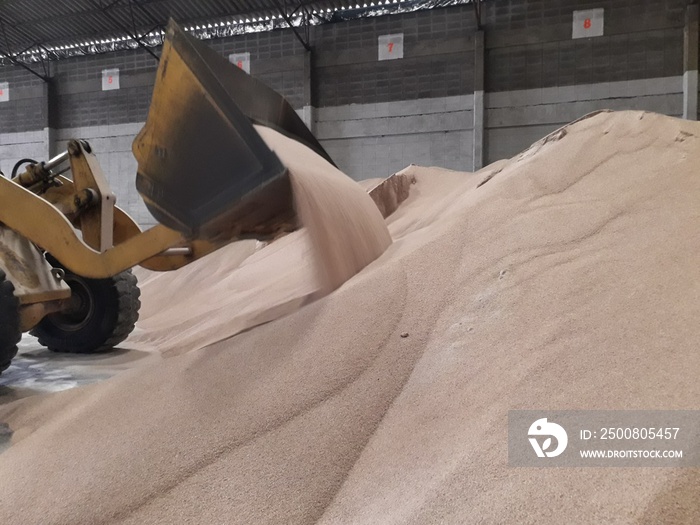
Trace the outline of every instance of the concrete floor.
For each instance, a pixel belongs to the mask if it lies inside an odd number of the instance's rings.
[[[0,406],[22,398],[64,390],[105,380],[147,358],[156,356],[152,353],[121,348],[108,352],[94,355],[64,354],[51,352],[39,344],[36,338],[25,333],[19,345],[19,352],[9,368],[0,375]],[[13,430],[6,423],[0,421],[0,454],[10,447]]]
[[[104,380],[125,369],[132,368],[134,363],[153,355],[146,352],[119,348],[109,352],[92,355],[68,354],[54,353],[41,346],[33,336],[25,333],[19,345],[19,352],[8,369],[0,375],[0,405],[28,396],[64,390]],[[0,427],[0,442],[2,439],[2,431]]]

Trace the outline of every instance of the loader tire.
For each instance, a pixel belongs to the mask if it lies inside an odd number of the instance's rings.
[[[17,344],[21,338],[19,311],[19,300],[14,294],[14,285],[7,279],[4,271],[0,270],[0,373],[7,369],[17,353]]]
[[[76,275],[64,268],[66,283],[70,286],[72,293],[72,309],[47,315],[30,333],[38,338],[40,344],[55,352],[65,352],[87,354],[103,352],[111,349],[123,341],[133,330],[138,317],[140,292],[136,278],[130,270],[125,271],[110,278],[102,279],[91,279]],[[63,267],[47,253],[47,258],[54,267]]]

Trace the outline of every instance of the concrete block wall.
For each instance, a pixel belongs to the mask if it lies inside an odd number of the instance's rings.
[[[486,116],[485,133],[486,149],[491,160],[509,157],[522,150],[552,131],[588,113],[601,109],[622,110],[630,109],[651,111],[681,118],[683,98],[682,76],[553,87],[488,93],[485,97]]]
[[[457,96],[473,92],[473,44],[476,25],[471,6],[459,6],[450,8],[390,16],[361,19],[343,23],[328,24],[314,27],[313,36],[314,51],[313,58],[313,106],[318,107],[331,107],[352,104],[365,104]],[[398,60],[378,61],[378,35],[404,33],[404,58]]]
[[[475,115],[475,19],[471,4],[411,13],[337,22],[310,28],[311,53],[307,52],[290,29],[208,41],[222,56],[249,51],[251,55],[251,73],[284,95],[304,119],[342,169],[356,179],[386,176],[412,162],[469,171],[472,165]],[[486,163],[515,154],[548,132],[595,109],[643,109],[679,116],[683,113],[683,31],[687,0],[497,0],[484,3],[484,155]],[[145,226],[153,223],[133,188],[136,165],[131,152],[131,142],[146,118],[157,62],[142,49],[51,62],[49,85],[18,67],[0,67],[0,82],[11,82],[11,102],[0,103],[0,167],[7,173],[17,159],[24,156],[45,158],[65,146],[65,140],[75,137],[90,139],[121,203]],[[572,10],[604,7],[605,37],[571,40]],[[379,35],[404,33],[404,59],[378,62],[376,55]],[[121,90],[101,92],[101,71],[119,66]]]
[[[305,49],[301,43],[291,31],[275,31],[264,33],[253,33],[232,38],[212,40],[206,43],[227,58],[230,54],[249,52],[251,56],[251,67],[250,74],[282,94],[295,109],[303,108],[308,102],[305,97]]]
[[[157,61],[143,49],[67,59],[54,63],[52,113],[51,125],[55,128],[81,128],[114,124],[144,122],[149,108],[157,67]],[[251,74],[264,82],[285,96],[295,108],[303,108],[304,49],[290,30],[246,35],[232,39],[210,40],[209,45],[226,57],[232,53],[247,51],[251,53]],[[120,68],[120,90],[102,91],[101,84],[102,69]]]
[[[683,32],[686,0],[611,0],[587,1],[561,0],[554,2],[513,0],[486,3],[485,76],[485,156],[487,163],[511,156],[553,130],[585,114],[600,109],[624,110],[629,109],[653,111],[678,117],[682,116]],[[603,8],[605,17],[604,36],[572,40],[572,10]]]
[[[0,82],[9,82],[9,101],[0,103],[0,133],[9,133],[40,130],[48,127],[48,112],[47,93],[48,87],[44,81],[23,68],[15,66],[0,67]]]
[[[473,95],[469,94],[449,97],[419,99],[408,101],[384,102],[319,108],[316,113],[316,134],[322,141],[324,147],[340,168],[358,180],[386,176],[402,169],[410,164],[432,165],[464,171],[471,169]]]
[[[356,180],[387,176],[411,163],[440,166],[463,170],[472,169],[472,152],[474,60],[474,32],[476,25],[471,6],[458,6],[453,8],[358,20],[314,27],[314,36],[312,104],[316,107],[314,132],[340,168]],[[404,34],[404,59],[378,61],[378,36],[397,33]]]
[[[569,0],[549,1],[503,0],[486,3],[486,91],[502,91],[674,76],[682,74],[683,29],[686,0],[613,0],[583,1]],[[572,40],[572,11],[603,7],[605,15],[605,36]]]
[[[45,128],[40,130],[3,133],[0,133],[0,169],[6,177],[10,177],[15,164],[22,159],[32,159],[38,161],[45,160],[51,156],[50,151],[51,137],[49,128]]]
[[[49,143],[48,86],[44,81],[21,67],[9,66],[2,69],[0,73],[0,82],[9,82],[9,102],[0,103],[0,171],[9,177],[16,162],[24,158],[29,158],[39,160],[44,159],[50,154]]]
[[[144,121],[149,107],[157,64],[154,58],[144,50],[136,50],[74,58],[53,62],[51,101],[51,127],[56,129],[69,128],[85,128],[91,126],[103,126]],[[119,68],[120,90],[102,91],[102,70]]]
[[[86,139],[97,156],[100,165],[108,180],[113,192],[116,196],[116,205],[128,212],[141,226],[155,225],[155,221],[147,210],[135,187],[135,180],[137,169],[137,163],[132,153],[132,142],[141,129],[142,123],[124,123],[72,128],[61,128],[54,133],[53,142],[54,151],[62,151],[66,149],[67,142],[74,138]]]

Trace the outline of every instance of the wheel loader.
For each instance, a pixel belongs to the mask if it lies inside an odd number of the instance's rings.
[[[145,232],[118,206],[89,143],[78,139],[69,141],[64,152],[47,161],[18,164],[11,178],[0,177],[0,373],[10,365],[23,332],[31,332],[43,345],[56,352],[94,353],[109,349],[126,339],[138,319],[139,289],[131,268],[137,265],[156,271],[175,270],[238,239],[273,237],[297,227],[288,170],[262,140],[253,124],[265,125],[301,142],[332,163],[328,155],[283,97],[233,65],[198,40],[185,33],[172,19],[168,26],[146,123],[132,145],[137,162],[136,187],[158,224]]]

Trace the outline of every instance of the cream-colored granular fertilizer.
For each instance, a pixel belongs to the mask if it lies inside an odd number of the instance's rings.
[[[308,232],[321,293],[326,293],[337,288],[384,252],[392,241],[380,211],[364,189],[321,157],[313,154],[303,145],[266,127],[256,126],[257,130],[268,145],[289,169],[296,207],[302,222]]]
[[[391,237],[380,212],[365,190],[319,156],[312,153],[304,146],[268,128],[257,126],[258,132],[289,169],[296,208],[306,229],[290,234],[260,251],[258,241],[250,240],[234,243],[176,272],[157,274],[136,270],[141,277],[142,301],[141,318],[137,329],[127,344],[134,348],[154,350],[169,354],[198,349],[289,313],[338,287],[382,254],[391,243]]]
[[[163,524],[354,523],[663,524],[698,523],[700,479],[697,469],[545,469],[511,468],[507,466],[507,414],[510,409],[697,409],[700,398],[700,269],[700,124],[639,112],[602,113],[569,126],[516,157],[473,175],[412,166],[416,181],[407,200],[386,220],[394,242],[383,255],[332,293],[285,316],[204,348],[160,359],[93,386],[15,401],[0,407],[0,419],[15,431],[13,446],[0,455],[0,524]],[[279,307],[278,293],[289,298],[315,292],[313,284],[274,288],[270,282],[287,276],[258,274],[247,267],[253,257],[291,273],[305,233],[298,232],[256,252],[232,273],[248,271],[252,279],[237,291],[242,304],[227,304],[226,271],[197,276],[203,295],[163,306],[183,319],[205,299],[228,306],[210,310],[217,319],[236,315],[249,299]],[[141,328],[145,334],[158,309],[150,306]],[[198,327],[171,325],[182,339]]]

